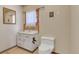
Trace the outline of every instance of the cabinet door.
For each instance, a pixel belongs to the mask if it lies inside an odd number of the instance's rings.
[[[39,43],[38,40],[36,39],[36,37],[34,37],[34,39],[35,40],[34,43],[32,43],[32,47],[33,47],[33,49],[36,49],[38,47],[38,43]],[[32,42],[33,42],[33,41]]]
[[[16,42],[18,46],[23,47],[24,43],[24,39],[22,34],[21,36],[18,36],[16,41],[18,42]]]
[[[35,49],[36,49],[37,45],[36,42],[34,45],[33,41],[33,37],[29,37],[31,38],[25,38],[24,41],[24,48],[29,50],[32,51]]]
[[[23,42],[21,38],[20,37],[17,41],[17,45],[21,47],[23,47]]]
[[[33,49],[33,47],[32,38],[25,38],[24,44],[24,48],[29,50],[32,51]]]

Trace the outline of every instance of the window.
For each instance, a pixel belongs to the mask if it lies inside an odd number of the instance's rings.
[[[37,18],[36,11],[29,11],[31,12],[26,12],[26,25],[29,26],[36,26],[37,20]]]
[[[33,11],[26,12],[26,24],[24,25],[24,29],[27,30],[38,30],[39,32],[39,9],[35,9],[37,10],[31,10]]]

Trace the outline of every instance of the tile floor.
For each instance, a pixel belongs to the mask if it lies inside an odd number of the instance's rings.
[[[37,50],[33,53],[31,53],[25,50],[18,47],[15,47],[2,53],[3,54],[37,54]]]

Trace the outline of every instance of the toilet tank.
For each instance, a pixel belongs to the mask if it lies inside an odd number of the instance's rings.
[[[41,44],[43,44],[54,45],[55,38],[53,37],[41,37]]]

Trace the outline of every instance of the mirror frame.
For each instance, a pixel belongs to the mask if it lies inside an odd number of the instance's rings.
[[[16,11],[12,10],[8,8],[3,7],[3,24],[16,24]],[[15,23],[9,23],[5,22],[5,15],[4,17],[5,13],[4,10],[7,9],[11,11],[15,12]]]

